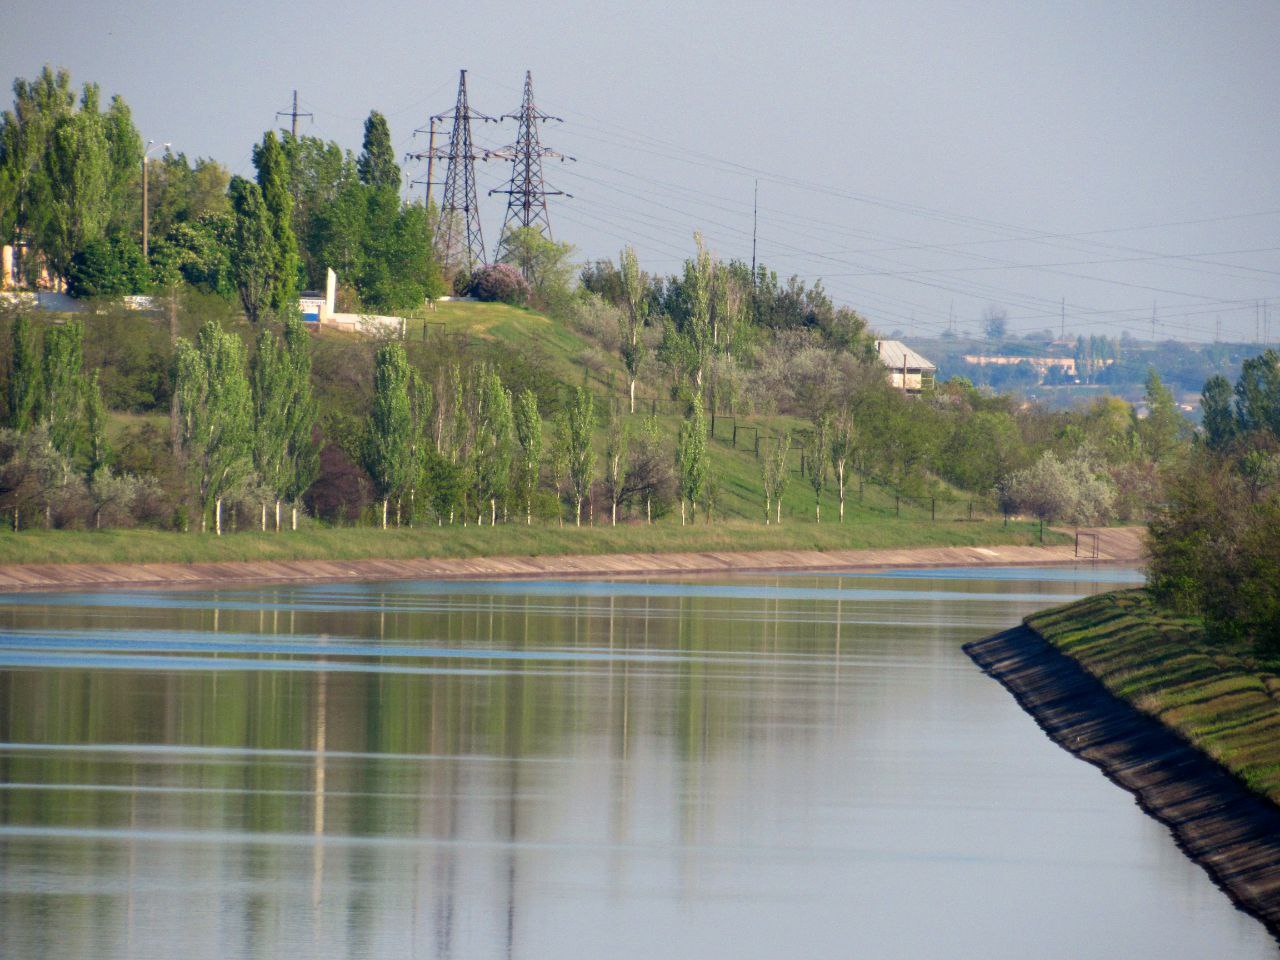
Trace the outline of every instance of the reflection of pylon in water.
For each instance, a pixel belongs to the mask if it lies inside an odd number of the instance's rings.
[[[490,194],[504,194],[508,196],[508,206],[494,260],[501,260],[506,251],[511,231],[525,227],[535,227],[546,239],[551,239],[551,229],[546,200],[547,196],[572,196],[561,191],[548,188],[543,177],[542,159],[573,159],[541,145],[537,124],[550,120],[563,121],[540,111],[534,103],[531,75],[527,70],[522,103],[518,113],[505,115],[499,119],[515,119],[519,123],[516,141],[511,145],[488,155],[512,161],[512,175],[506,188],[490,190]]]
[[[471,120],[490,121],[494,119],[471,109],[467,101],[466,70],[461,70],[456,104],[453,111],[435,116],[433,120],[452,119],[453,124],[448,147],[434,150],[431,157],[448,161],[440,214],[438,250],[446,267],[472,270],[477,263],[483,265],[487,262],[479,217],[474,165],[475,159],[485,159],[485,151],[477,151],[472,142]]]

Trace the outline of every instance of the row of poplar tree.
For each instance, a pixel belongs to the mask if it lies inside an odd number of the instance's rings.
[[[683,522],[702,505],[709,517],[713,497],[706,422],[700,397],[693,397],[678,433],[673,459],[656,418],[608,419],[602,465],[595,444],[599,419],[594,395],[584,386],[573,390],[556,419],[554,433],[547,437],[536,394],[528,389],[514,396],[494,369],[479,363],[465,372],[454,366],[440,395],[410,364],[402,344],[388,341],[376,351],[371,412],[359,442],[359,457],[374,485],[382,528],[434,517],[440,523],[506,521],[514,504],[531,524],[539,492],[547,479],[572,507],[575,525],[594,515],[592,490],[602,488],[614,524],[624,498],[643,502],[646,518],[652,521],[654,501],[669,487],[672,471],[655,465],[673,464]],[[318,474],[317,404],[312,392],[309,334],[301,319],[289,317],[279,335],[261,328],[251,360],[242,339],[212,320],[192,339],[178,342],[175,377],[175,447],[200,513],[200,529],[222,533],[225,500],[260,502],[259,527],[283,529],[282,508],[289,507],[288,527],[297,529],[299,502]],[[64,352],[63,341],[83,336],[78,323],[50,329],[45,351]],[[80,408],[98,410],[96,432],[101,434],[101,399]],[[80,359],[65,364],[79,371]]]

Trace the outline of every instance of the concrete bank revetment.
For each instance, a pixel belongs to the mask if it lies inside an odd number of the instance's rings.
[[[0,591],[73,590],[108,588],[155,588],[273,582],[278,583],[372,580],[455,579],[541,579],[832,570],[898,567],[1059,565],[1081,562],[1074,544],[1051,546],[1010,545],[821,551],[791,550],[745,552],[653,553],[362,560],[309,560],[241,562],[104,564],[13,564],[0,567]],[[1099,531],[1096,553],[1090,540],[1088,557],[1102,563],[1137,563],[1143,556],[1142,535],[1135,527]]]
[[[1280,779],[1280,704],[1276,701],[1277,680],[1240,655],[1207,646],[1173,620],[1159,616],[1140,591],[1098,596],[1028,618],[1024,625],[964,647],[982,669],[1002,683],[1056,743],[1099,768],[1116,783],[1133,793],[1142,807],[1170,828],[1177,842],[1243,908],[1280,937]]]

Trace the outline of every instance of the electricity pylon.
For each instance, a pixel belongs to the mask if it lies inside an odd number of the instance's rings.
[[[512,175],[506,188],[490,190],[490,194],[504,194],[508,196],[508,205],[494,259],[498,261],[506,253],[510,232],[522,227],[534,227],[546,238],[551,239],[551,229],[546,200],[548,196],[573,196],[562,191],[548,188],[543,176],[542,163],[544,159],[574,160],[540,144],[538,124],[551,120],[562,122],[562,118],[552,116],[539,110],[534,103],[531,72],[527,70],[522,103],[518,113],[502,115],[501,120],[514,119],[519,122],[515,143],[496,151],[491,151],[488,156],[512,161]],[[522,265],[523,272],[528,273],[528,265]]]
[[[454,110],[431,117],[431,141],[427,152],[408,155],[414,159],[426,159],[428,163],[427,186],[428,206],[430,202],[432,162],[437,159],[448,161],[439,221],[436,228],[437,248],[444,266],[472,271],[477,262],[482,265],[487,263],[479,216],[474,167],[475,159],[487,159],[488,153],[473,146],[470,121],[497,122],[492,118],[469,107],[465,71],[460,72],[457,100]],[[434,125],[445,120],[453,121],[448,147],[434,147]]]

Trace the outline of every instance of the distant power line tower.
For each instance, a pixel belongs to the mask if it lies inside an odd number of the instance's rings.
[[[473,119],[487,122],[495,119],[469,108],[465,69],[460,71],[457,100],[454,110],[431,118],[433,128],[436,121],[452,120],[452,130],[447,148],[435,148],[433,144],[425,156],[428,160],[428,203],[430,199],[431,162],[437,158],[448,162],[437,230],[439,252],[446,266],[473,269],[476,263],[487,264],[479,217],[474,165],[475,159],[488,159],[485,151],[476,149],[472,142],[471,123]],[[415,154],[420,160],[424,154]]]
[[[562,119],[539,111],[534,100],[531,71],[526,71],[522,103],[518,113],[503,115],[500,119],[514,119],[518,121],[517,137],[512,145],[490,152],[489,156],[510,160],[512,164],[511,178],[506,188],[490,190],[490,194],[504,194],[508,196],[508,205],[494,260],[500,260],[506,251],[511,230],[533,226],[546,238],[551,239],[551,229],[546,200],[548,196],[573,196],[562,191],[548,188],[543,176],[542,163],[543,159],[573,159],[541,145],[538,129],[540,123],[552,120],[563,123]]]

